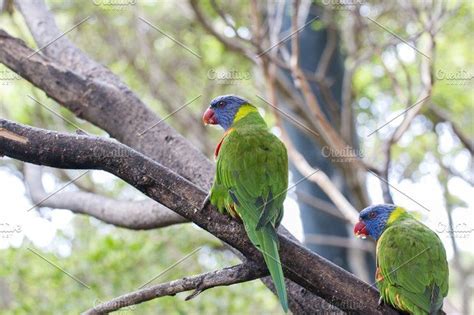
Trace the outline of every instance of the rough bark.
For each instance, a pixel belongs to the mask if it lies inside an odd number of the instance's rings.
[[[66,37],[62,37],[35,54],[33,50],[27,47],[23,41],[14,38],[0,30],[0,61],[42,90],[50,97],[73,112],[76,116],[86,120],[104,130],[119,141],[149,156],[205,189],[209,188],[212,181],[213,167],[209,160],[174,129],[164,122],[158,123],[161,119],[148,107],[108,69],[92,60],[72,44]],[[25,18],[40,48],[44,46],[63,33],[56,26],[52,17],[46,18],[42,1],[16,1],[25,12]],[[185,104],[176,104],[177,108]],[[154,127],[143,133],[150,126]]]

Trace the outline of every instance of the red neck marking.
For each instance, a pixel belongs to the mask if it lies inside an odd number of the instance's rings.
[[[231,128],[226,131],[221,139],[217,145],[215,149],[214,156],[215,159],[217,159],[221,146],[224,140],[228,134],[233,131],[233,128]]]

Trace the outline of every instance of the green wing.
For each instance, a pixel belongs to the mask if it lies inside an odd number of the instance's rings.
[[[285,146],[279,139],[265,129],[261,128],[240,128],[229,133],[223,142],[218,158],[215,183],[211,192],[211,202],[219,207],[221,211],[225,209],[231,213],[234,208],[243,222],[247,233],[251,241],[262,253],[274,283],[283,308],[287,311],[288,305],[283,273],[278,252],[278,241],[276,230],[283,216],[283,203],[285,199],[288,185],[288,160]]]
[[[443,299],[448,293],[448,268],[444,246],[438,236],[426,226],[412,218],[407,218],[400,222],[392,224],[382,235],[378,242],[377,251],[377,263],[383,280],[379,281],[378,285],[382,298],[399,309],[415,314],[437,314],[442,307]]]

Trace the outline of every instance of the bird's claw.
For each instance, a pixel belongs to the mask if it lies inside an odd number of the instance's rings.
[[[378,306],[382,306],[384,302],[383,301],[382,295],[381,297],[380,295],[378,302]]]
[[[206,197],[202,204],[201,205],[200,211],[201,210],[202,210],[210,204],[210,198],[211,194],[209,193]]]

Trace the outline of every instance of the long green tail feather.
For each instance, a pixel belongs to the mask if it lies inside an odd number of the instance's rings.
[[[278,249],[278,239],[275,231],[272,226],[267,225],[263,228],[259,230],[255,231],[257,236],[260,241],[260,248],[259,248],[263,255],[268,269],[274,284],[282,307],[285,313],[288,311],[288,302],[286,289],[285,280],[280,260]]]

